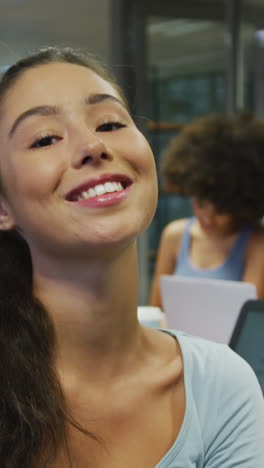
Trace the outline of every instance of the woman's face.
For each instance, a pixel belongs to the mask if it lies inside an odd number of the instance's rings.
[[[203,200],[197,197],[193,197],[192,201],[193,211],[203,231],[210,235],[223,236],[234,233],[234,227],[233,218],[231,214],[225,213],[221,213],[217,212],[214,206],[211,202],[207,200]]]
[[[83,248],[89,247],[90,254],[98,247],[126,243],[145,230],[152,218],[156,206],[157,190],[155,166],[151,150],[146,140],[136,127],[115,88],[109,83],[87,68],[77,65],[65,63],[54,63],[36,67],[25,72],[7,93],[1,106],[0,129],[1,146],[0,169],[3,189],[2,204],[7,212],[10,226],[18,226],[32,249],[56,252],[83,252]]]

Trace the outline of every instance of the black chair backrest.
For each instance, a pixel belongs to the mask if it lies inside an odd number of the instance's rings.
[[[264,301],[260,300],[250,300],[245,302],[241,310],[229,344],[230,348],[232,349],[247,361],[253,369],[259,381],[263,393],[264,395]]]

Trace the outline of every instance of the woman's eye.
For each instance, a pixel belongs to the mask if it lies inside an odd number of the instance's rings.
[[[115,121],[117,122],[108,122],[101,125],[95,130],[98,132],[109,132],[117,130],[121,128],[127,127],[125,126],[127,125],[120,123],[122,122]]]
[[[36,139],[31,146],[31,148],[40,148],[50,146],[57,142],[60,138],[54,135],[48,135]]]

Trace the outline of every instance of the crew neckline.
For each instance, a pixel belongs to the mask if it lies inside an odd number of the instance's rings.
[[[182,424],[180,430],[176,439],[170,448],[154,468],[167,468],[170,464],[180,452],[184,445],[187,437],[189,427],[191,423],[192,416],[191,409],[191,392],[190,388],[191,384],[190,373],[190,364],[185,347],[182,342],[182,338],[180,335],[180,333],[172,330],[160,329],[160,331],[166,333],[174,338],[177,342],[180,348],[182,356],[183,362],[183,375],[184,379],[185,401],[185,412]]]

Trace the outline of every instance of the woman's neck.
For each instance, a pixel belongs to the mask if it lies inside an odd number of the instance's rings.
[[[131,245],[125,249],[118,255],[110,260],[66,261],[58,266],[51,264],[43,270],[35,269],[35,294],[48,310],[54,322],[57,338],[57,367],[61,375],[76,379],[96,379],[105,378],[119,372],[122,367],[127,365],[129,359],[133,359],[133,352],[138,348],[141,335],[137,320],[137,302],[138,292],[137,288],[138,278],[136,245]]]

